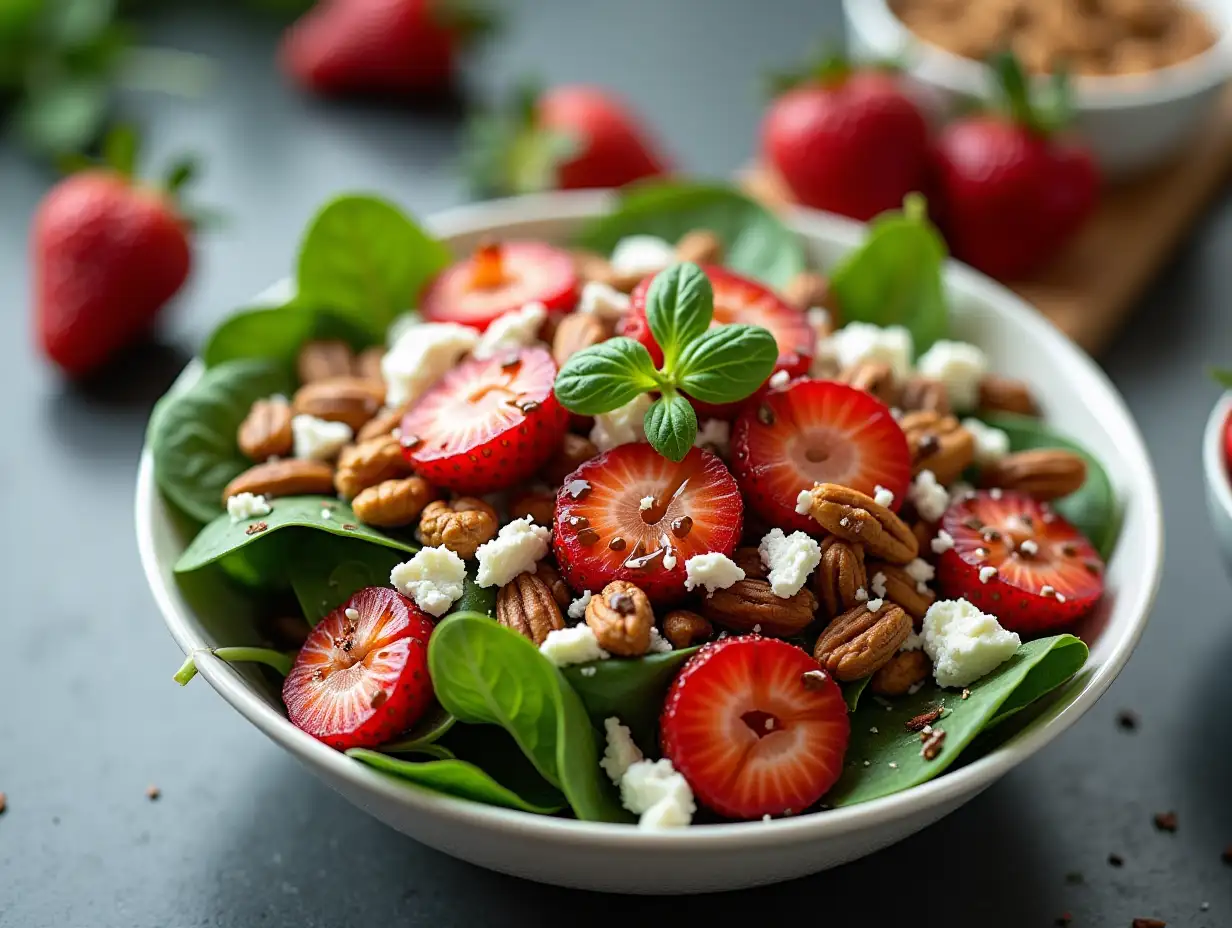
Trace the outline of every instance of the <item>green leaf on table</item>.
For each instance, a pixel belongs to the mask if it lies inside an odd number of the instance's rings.
[[[224,510],[221,493],[227,484],[251,465],[238,448],[237,431],[254,401],[278,393],[289,393],[292,383],[285,370],[263,361],[237,360],[207,370],[194,384],[161,399],[150,419],[148,441],[153,455],[155,482],[173,504],[199,522],[208,523]]]
[[[767,208],[731,188],[718,185],[657,180],[635,184],[623,189],[613,210],[587,224],[579,237],[579,244],[608,255],[620,239],[635,234],[655,235],[673,243],[694,229],[707,229],[717,235],[725,247],[724,264],[736,272],[757,278],[775,286],[782,286],[806,267],[804,248],[796,234]]]
[[[1060,635],[1024,643],[1010,660],[969,687],[967,700],[958,691],[942,689],[931,683],[915,694],[888,701],[864,701],[851,715],[851,734],[843,775],[824,801],[832,807],[848,806],[887,795],[921,784],[944,772],[981,731],[1050,692],[1078,671],[1086,661],[1087,645],[1072,635]],[[931,761],[922,757],[920,733],[907,731],[906,722],[940,705],[945,714],[931,726],[946,733],[939,755]]]
[[[597,734],[579,697],[556,668],[527,639],[482,615],[458,612],[443,619],[429,640],[429,668],[439,702],[463,723],[497,725],[509,733],[544,779],[564,793],[577,818],[590,821],[631,821],[631,817],[621,807],[599,765],[600,750]]]
[[[841,688],[849,713],[854,713],[858,707],[860,699],[871,680],[871,675],[855,681],[841,684]]]
[[[192,541],[176,563],[174,570],[179,573],[190,572],[273,536],[283,529],[323,532],[343,538],[380,545],[403,552],[414,552],[419,549],[414,545],[389,536],[359,522],[350,506],[333,497],[308,495],[281,497],[270,500],[271,512],[263,516],[233,522],[225,512],[205,526]],[[330,518],[322,518],[322,511],[330,509]],[[256,526],[264,524],[266,528],[254,530]]]
[[[705,332],[686,347],[676,366],[676,381],[680,388],[693,397],[708,403],[731,403],[752,395],[772,375],[779,353],[774,336],[763,327],[743,324],[727,324]]]
[[[239,358],[259,358],[272,361],[292,371],[301,346],[308,341],[319,339],[335,339],[344,341],[357,351],[382,341],[351,318],[328,311],[316,309],[294,300],[283,306],[240,309],[223,321],[212,333],[202,351],[202,357],[208,368]]]
[[[685,347],[709,328],[713,316],[714,298],[712,286],[704,272],[695,264],[685,262],[671,265],[653,277],[646,300],[646,316],[652,335],[664,354],[663,368],[668,371],[675,371],[675,361]]]
[[[679,393],[660,397],[651,404],[644,417],[644,431],[649,442],[659,454],[674,462],[680,462],[693,447],[697,434],[697,416],[692,404]]]
[[[405,550],[320,531],[294,533],[286,559],[286,568],[291,586],[310,625],[314,625],[360,590],[372,586],[389,587],[392,568],[411,557]],[[275,499],[270,503],[276,508],[282,500]],[[319,522],[321,509],[318,504],[316,515]]]
[[[433,703],[415,725],[396,740],[379,746],[379,750],[384,753],[413,753],[422,752],[425,747],[433,745],[451,730],[458,720],[438,703]]]
[[[1053,508],[1084,534],[1105,560],[1112,554],[1120,531],[1122,514],[1120,505],[1110,479],[1099,461],[1078,443],[1061,435],[1040,419],[1008,413],[984,415],[984,422],[1007,433],[1012,452],[1044,448],[1057,448],[1069,450],[1081,456],[1087,464],[1087,478],[1079,490],[1052,503]]]
[[[912,333],[916,354],[920,354],[948,333],[948,310],[943,278],[943,268],[947,253],[944,240],[925,215],[923,198],[913,193],[906,199],[903,210],[884,213],[871,221],[865,243],[847,255],[831,272],[830,285],[846,322],[857,321],[881,326],[902,325]]]
[[[565,363],[556,378],[554,389],[557,399],[568,409],[581,415],[594,415],[609,412],[629,402],[640,394],[658,388],[658,376],[648,350],[641,343],[626,337],[616,337],[574,354]]]

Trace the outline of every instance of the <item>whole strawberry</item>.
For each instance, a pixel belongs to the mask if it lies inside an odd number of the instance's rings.
[[[1097,202],[1099,174],[1089,149],[1055,135],[1069,121],[1068,87],[1063,75],[1054,80],[1048,106],[1038,106],[1032,101],[1024,72],[1014,56],[1006,54],[993,61],[1000,97],[998,108],[953,122],[942,131],[935,145],[935,193],[940,200],[943,231],[955,256],[999,280],[1024,277],[1050,261],[1090,216]]]
[[[471,126],[472,182],[477,190],[487,195],[507,195],[553,189],[614,188],[668,172],[668,164],[643,126],[623,103],[602,88],[584,85],[561,85],[542,92],[532,85],[521,89],[511,111],[482,115]]]
[[[458,0],[322,0],[288,29],[283,38],[279,54],[282,68],[303,90],[326,95],[359,94],[406,95],[438,92],[452,85],[458,52],[494,25],[490,17]]]
[[[42,352],[69,375],[82,377],[149,328],[160,309],[177,293],[187,278],[191,267],[190,224],[177,204],[176,193],[193,172],[188,161],[173,167],[164,186],[142,185],[135,181],[136,141],[131,133],[122,129],[106,143],[107,164],[91,165],[59,182],[44,198],[33,217],[30,245],[34,282],[36,336]]]
[[[777,171],[800,204],[864,220],[900,205],[906,194],[923,189],[928,172],[928,128],[923,115],[891,71],[872,69],[853,70],[844,60],[831,57],[804,72],[776,79],[776,87],[780,92],[768,109],[762,125],[762,158]]]

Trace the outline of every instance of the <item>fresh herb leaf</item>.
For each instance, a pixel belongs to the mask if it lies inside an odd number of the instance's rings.
[[[680,388],[691,396],[708,403],[728,403],[743,399],[756,391],[772,375],[778,356],[778,347],[772,334],[762,327],[742,324],[728,324],[704,332],[687,346],[677,365],[676,381]]]
[[[285,565],[289,580],[307,621],[314,626],[358,591],[373,586],[389,586],[391,570],[409,557],[406,551],[381,545],[358,541],[354,538],[313,531],[295,533],[285,558]],[[281,501],[276,499],[270,503],[276,507]],[[318,507],[316,514],[319,519],[322,510]]]
[[[676,368],[675,362],[681,351],[709,328],[713,315],[714,296],[712,286],[707,276],[697,265],[685,262],[672,265],[655,276],[652,281],[647,295],[646,308],[647,319],[651,332],[664,354],[663,370],[672,371]]]
[[[659,398],[652,403],[644,416],[644,430],[648,441],[661,455],[674,462],[680,462],[692,448],[697,434],[697,417],[692,405],[687,399],[679,394],[674,393]]]
[[[616,337],[576,353],[568,359],[558,374],[554,388],[557,399],[567,408],[582,415],[594,415],[609,412],[624,405],[643,393],[659,387],[659,379],[648,351],[638,342],[626,337]]]
[[[332,312],[314,309],[294,301],[281,307],[259,307],[238,311],[226,319],[214,330],[202,351],[202,358],[208,368],[239,358],[261,358],[275,362],[289,371],[293,370],[299,350],[306,342],[318,339],[340,339],[358,350],[381,342],[366,329],[350,318]]]

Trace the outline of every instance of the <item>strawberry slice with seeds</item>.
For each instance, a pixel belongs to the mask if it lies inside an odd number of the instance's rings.
[[[557,497],[553,544],[562,575],[574,590],[597,592],[616,578],[637,584],[656,603],[669,602],[684,596],[685,563],[691,556],[716,552],[731,555],[741,535],[743,506],[736,482],[718,456],[694,447],[679,464],[669,461],[644,442],[621,445],[583,463],[565,482]]]
[[[839,778],[851,732],[847,710],[839,687],[808,653],[781,640],[742,635],[706,645],[687,663],[670,687],[661,717],[661,745],[663,753],[690,784],[698,801],[722,815],[739,819],[796,814],[815,804]]]
[[[314,737],[339,750],[362,747],[372,748],[393,739],[412,725],[432,701],[433,693],[427,662],[427,644],[435,624],[410,600],[390,588],[370,587],[360,591],[316,625],[301,648],[283,687],[282,696],[292,723]]]
[[[911,460],[906,437],[887,407],[868,393],[845,384],[803,378],[779,390],[768,391],[757,400],[746,404],[734,425],[732,434],[733,470],[750,507],[772,525],[816,533],[821,529],[811,517],[796,512],[797,495],[817,483],[834,483],[849,487],[873,497],[879,485],[895,494],[891,508],[897,510],[905,498],[911,479]]]
[[[569,415],[558,403],[552,389],[558,368],[543,348],[526,348],[487,359],[470,359],[444,376],[404,416],[401,427],[403,454],[418,474],[436,486],[470,494],[482,494],[510,487],[531,477],[561,445]]]
[[[578,281],[572,258],[566,251],[537,241],[510,241],[481,245],[471,257],[447,268],[428,286],[421,301],[421,312],[426,320],[436,322],[456,322],[483,330],[497,317],[536,301],[541,302],[549,312],[569,312],[578,300]]]
[[[953,547],[942,554],[937,563],[937,584],[944,599],[964,598],[985,612],[996,616],[1006,629],[1025,634],[1046,633],[1069,624],[1090,612],[1103,594],[1104,563],[1090,543],[1072,525],[1045,504],[1015,491],[983,490],[951,503],[940,525],[954,540]]]

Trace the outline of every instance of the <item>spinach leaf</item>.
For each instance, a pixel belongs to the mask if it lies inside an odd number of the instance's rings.
[[[871,676],[840,685],[849,713],[854,713],[858,707],[859,702],[862,695],[871,680]]]
[[[359,522],[350,506],[332,497],[310,495],[281,497],[270,501],[271,511],[268,515],[233,523],[230,516],[225,513],[206,525],[192,541],[176,563],[174,571],[182,573],[195,570],[286,528],[319,531],[412,553],[418,549],[414,546],[381,533]],[[325,520],[321,514],[325,507],[331,508],[331,518]],[[266,524],[266,528],[249,534],[249,530],[257,524]]]
[[[761,279],[780,287],[805,268],[804,249],[797,236],[764,206],[725,186],[665,181],[652,181],[626,187],[613,211],[592,221],[581,233],[579,244],[608,255],[622,237],[637,234],[656,235],[674,244],[690,230],[702,228],[715,232],[725,246],[725,264],[736,272]]]
[[[1087,465],[1087,480],[1079,490],[1053,503],[1053,507],[1087,537],[1105,560],[1111,555],[1120,531],[1122,512],[1110,479],[1099,461],[1077,443],[1057,433],[1041,420],[1021,415],[1002,413],[983,417],[988,424],[1006,432],[1009,436],[1011,449],[1017,451],[1041,448],[1058,448],[1070,450],[1083,457]]]
[[[429,667],[437,697],[444,708],[464,723],[498,725],[510,734],[544,779],[563,791],[578,819],[597,821],[630,821],[632,817],[621,808],[599,766],[599,751],[596,733],[577,694],[531,642],[520,635],[477,613],[455,613],[439,623],[429,641]]]
[[[947,251],[944,240],[925,215],[923,198],[913,193],[905,200],[903,212],[886,212],[872,220],[865,242],[841,261],[830,274],[830,285],[842,310],[844,320],[871,323],[881,326],[902,325],[912,333],[916,355],[923,353],[937,340],[946,336],[948,329],[948,311],[942,274]]]
[[[238,358],[264,358],[292,371],[301,345],[313,339],[340,339],[358,350],[380,342],[368,330],[345,317],[293,301],[284,306],[251,308],[238,311],[225,320],[214,330],[202,351],[203,362],[210,368]]]
[[[434,703],[416,723],[413,727],[395,741],[381,745],[379,750],[385,753],[417,753],[427,746],[434,744],[452,729],[457,720],[438,703]]]
[[[467,574],[463,583],[463,594],[450,611],[455,612],[474,612],[492,619],[495,615],[495,606],[498,590],[497,586],[480,587],[474,581],[476,566],[474,562],[469,562],[467,569]]]
[[[601,730],[605,719],[616,715],[630,729],[637,743],[648,755],[657,756],[658,721],[667,689],[679,670],[698,649],[694,647],[629,659],[611,659],[563,668],[562,673],[581,699],[594,725]]]
[[[289,392],[292,384],[285,371],[267,362],[254,360],[236,360],[207,371],[190,387],[166,396],[152,414],[149,437],[156,483],[173,504],[201,523],[208,523],[223,511],[222,492],[228,482],[252,465],[238,449],[237,430],[254,401],[273,394]]]
[[[356,592],[369,586],[390,586],[390,571],[409,556],[404,550],[322,532],[296,532],[291,542],[291,549],[285,560],[289,580],[308,622],[314,626],[329,613],[345,602]],[[276,509],[280,501],[275,499],[272,504]],[[319,506],[315,514],[319,521],[320,511]]]
[[[309,305],[321,306],[348,318],[368,332],[374,340],[382,340],[393,318],[414,306],[423,287],[452,260],[449,249],[422,229],[397,206],[375,196],[345,195],[328,202],[314,218],[301,245],[297,268],[297,299]]]
[[[1072,635],[1060,635],[1025,643],[1011,659],[968,688],[969,696],[964,700],[959,692],[928,685],[915,694],[897,699],[891,703],[865,702],[851,715],[851,736],[843,775],[824,801],[831,806],[847,806],[888,795],[930,780],[948,768],[977,734],[1060,685],[1082,667],[1088,654],[1086,644]],[[940,705],[947,711],[932,727],[947,732],[939,755],[931,761],[922,758],[920,734],[905,730],[907,721]]]

